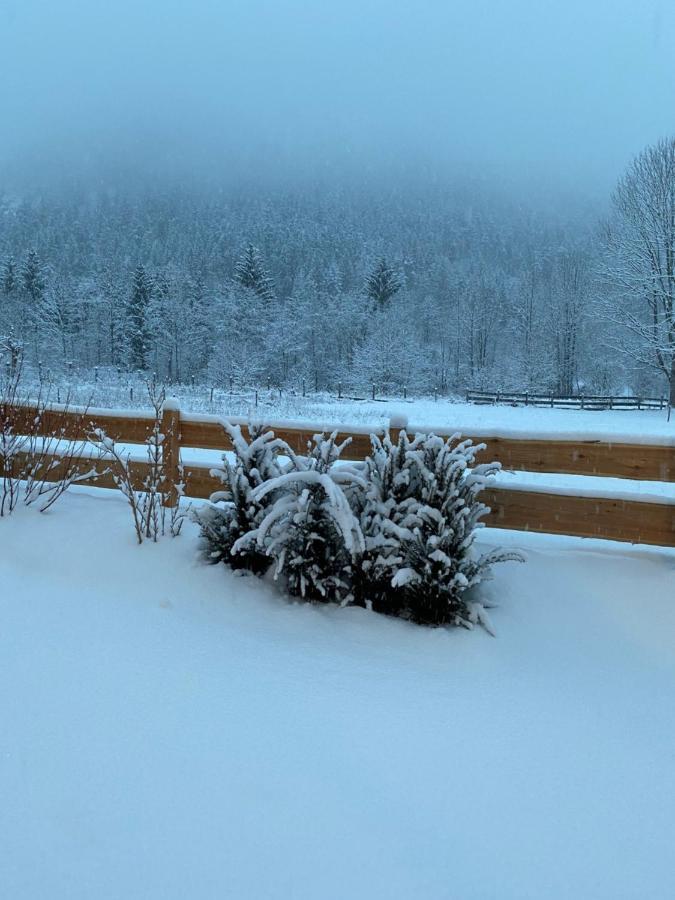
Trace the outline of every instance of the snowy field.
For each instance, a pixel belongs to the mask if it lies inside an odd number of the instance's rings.
[[[504,532],[483,532],[483,539],[526,549],[528,563],[502,565],[485,593],[500,606],[491,612],[497,638],[479,632],[428,630],[364,612],[288,604],[268,585],[199,563],[193,525],[177,540],[136,547],[124,502],[113,492],[74,490],[46,516],[25,508],[0,523],[0,714],[4,731],[0,764],[2,896],[16,900],[275,898],[390,898],[668,900],[675,895],[672,848],[675,837],[675,652],[675,552]]]
[[[224,416],[242,416],[270,421],[288,420],[313,422],[322,427],[340,423],[362,427],[387,425],[392,417],[405,417],[412,426],[455,429],[478,436],[498,434],[518,436],[559,435],[563,432],[570,436],[623,438],[632,441],[670,440],[675,446],[675,417],[669,424],[666,412],[641,410],[605,411],[474,405],[457,399],[425,397],[412,399],[370,400],[338,399],[335,393],[308,393],[304,398],[299,391],[259,389],[257,406],[254,391],[233,392],[204,385],[172,385],[167,387],[167,395],[175,397],[184,412],[203,413]],[[68,395],[74,403],[97,408],[149,410],[146,387],[141,379],[128,380],[126,376],[97,381],[81,372],[76,382],[60,384],[57,398],[63,402]],[[56,401],[58,389],[53,385],[48,391],[49,400]],[[28,384],[33,393],[38,390],[37,381],[28,379]]]

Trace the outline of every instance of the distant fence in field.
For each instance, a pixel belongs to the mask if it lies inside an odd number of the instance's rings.
[[[598,410],[665,410],[669,406],[666,398],[587,395],[565,396],[561,395],[494,391],[479,391],[469,390],[466,395],[467,402],[486,405],[503,405]]]
[[[492,527],[668,546],[675,546],[675,502],[622,498],[581,490],[548,488],[541,490],[513,485],[494,484],[487,487],[481,496],[492,509],[485,523]],[[472,438],[475,442],[487,444],[480,459],[500,462],[505,470],[587,476],[596,476],[657,482],[675,482],[675,446],[665,443],[633,443],[558,437],[554,438],[494,436]],[[186,497],[207,498],[223,484],[211,475],[212,465],[186,463],[179,469],[182,449],[231,450],[231,445],[219,417],[181,413],[175,404],[167,405],[162,415],[162,432],[167,436],[163,448],[166,477],[172,487],[182,481]],[[156,422],[152,414],[73,410],[64,412],[55,408],[43,414],[39,428],[44,435],[56,431],[63,440],[82,440],[93,428],[102,429],[113,440],[127,444],[143,444]],[[302,455],[314,433],[333,429],[283,422],[270,424],[274,432]],[[362,460],[370,451],[370,433],[383,434],[383,428],[337,428],[339,439],[353,438],[343,455],[346,460]],[[81,483],[102,487],[115,487],[105,460],[87,460],[87,466],[96,465],[98,474]],[[131,462],[132,474],[139,490],[149,473],[149,464],[142,461]],[[47,479],[58,480],[60,470],[59,456],[55,453],[47,467]],[[433,428],[435,435],[450,436],[454,430]],[[21,406],[21,413],[32,418],[36,410]],[[401,429],[393,424],[389,430],[394,440]],[[232,418],[235,423],[246,424],[242,418]]]

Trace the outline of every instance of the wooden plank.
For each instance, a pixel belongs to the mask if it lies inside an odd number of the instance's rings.
[[[605,498],[579,497],[560,494],[490,487],[481,494],[481,499],[493,509],[484,521],[491,527],[584,537],[590,537],[660,546],[675,546],[675,504],[661,504]],[[207,499],[214,491],[222,489],[222,483],[209,474],[209,467],[193,466],[186,473],[186,497]]]
[[[212,493],[223,489],[223,484],[219,478],[210,475],[211,467],[203,466],[191,466],[184,466],[184,493],[186,497],[196,499],[208,499]]]
[[[572,441],[541,439],[488,438],[473,438],[475,443],[485,442],[488,446],[481,459],[499,461],[507,470],[583,475],[592,475],[655,481],[675,482],[675,447],[653,444],[637,445],[597,441]],[[81,440],[93,426],[101,428],[114,440],[130,443],[143,443],[153,426],[153,414],[130,417],[72,412],[65,414],[57,411],[46,413],[39,432],[44,435],[56,430],[63,439]],[[199,421],[183,415],[181,419],[181,446],[223,450],[232,448],[221,424],[216,421]],[[314,433],[313,429],[296,428],[290,423],[274,431],[298,453],[304,453]],[[370,450],[369,434],[356,434],[343,456],[347,460],[362,459]],[[27,422],[36,412],[28,408],[26,412]],[[439,434],[450,434],[448,429],[438,429]],[[339,440],[347,435],[340,433]]]
[[[481,494],[481,499],[493,509],[484,521],[491,527],[584,537],[592,537],[662,546],[675,546],[675,504],[661,504],[605,498],[578,497],[560,494],[490,487]],[[192,465],[185,468],[186,497],[207,499],[213,492],[222,489],[222,481],[210,474],[211,466]],[[110,461],[92,458],[80,460],[82,472],[92,468],[98,473],[78,483],[103,488],[115,488],[114,479],[109,471]],[[151,468],[147,462],[134,462],[130,463],[135,490],[140,490]],[[54,455],[47,462],[49,469],[46,480],[57,481],[65,472],[66,464]]]
[[[181,446],[189,448],[227,450],[231,450],[231,443],[221,423],[190,419],[189,416],[181,415]],[[296,428],[290,423],[281,427],[272,426],[275,435],[286,442],[297,454],[306,454],[307,448],[318,429]],[[353,434],[351,443],[344,453],[344,458],[351,460],[363,459],[370,451],[370,434]],[[348,433],[340,432],[337,439],[341,441],[350,436]]]
[[[106,488],[117,488],[112,474],[113,464],[111,460],[105,459],[81,457],[78,461],[78,468],[81,473],[92,473],[88,478],[77,481],[77,485],[92,486]],[[35,476],[37,480],[43,480],[47,482],[59,481],[67,474],[70,460],[62,458],[60,454],[45,454],[42,467],[36,470]],[[131,461],[130,466],[132,481],[135,490],[141,490],[150,470],[149,464],[141,461]],[[25,458],[25,454],[18,453],[14,471],[20,470]]]
[[[315,429],[274,428],[275,435],[284,441],[299,455],[307,453],[307,449],[311,442],[313,435],[317,433]],[[352,434],[350,443],[344,450],[341,458],[348,460],[362,460],[370,453],[371,447],[370,434]],[[350,437],[350,433],[338,432],[336,441],[341,442]]]
[[[195,420],[181,413],[181,446],[202,449],[231,450],[231,443],[222,425],[218,422]]]
[[[15,408],[12,418],[17,433],[33,433],[39,435],[55,434],[65,440],[83,441],[94,427],[101,429],[113,440],[128,443],[143,443],[152,429],[154,422],[154,414],[127,416],[104,414],[97,410],[90,412],[79,410],[68,410],[48,409],[44,411],[38,427],[34,425],[37,409],[33,406]]]
[[[481,454],[481,461],[497,461],[507,470],[565,474],[605,476],[618,478],[668,482],[675,481],[675,447],[648,444],[640,445],[586,441],[523,440],[494,437],[472,439],[477,443],[486,443],[487,449]]]
[[[662,504],[606,498],[580,497],[560,494],[488,487],[480,497],[493,510],[484,521],[491,527],[584,537],[591,537],[661,546],[675,546],[675,504]],[[194,498],[208,498],[211,493],[222,488],[222,483],[209,474],[209,467],[193,466],[187,473],[186,496]]]
[[[481,454],[481,461],[497,461],[507,470],[565,474],[604,476],[619,478],[669,482],[675,481],[675,447],[653,444],[631,444],[594,441],[572,441],[541,439],[518,439],[495,437],[480,438],[466,435],[476,443],[486,443],[487,449]],[[216,422],[192,421],[188,416],[181,416],[182,446],[226,450],[232,447],[221,425]],[[274,429],[276,435],[287,442],[295,452],[304,454],[315,430],[296,428],[289,424]],[[370,438],[368,434],[356,434],[342,456],[349,461],[362,459],[370,452]],[[438,429],[437,433],[443,435],[453,434],[448,429]],[[397,430],[392,429],[392,437],[396,438]],[[338,437],[341,441],[346,435],[342,432]]]
[[[484,520],[487,525],[498,528],[607,539],[619,541],[671,547],[675,546],[675,504],[660,504],[616,499],[583,497],[495,488],[488,488],[479,496],[493,510]]]

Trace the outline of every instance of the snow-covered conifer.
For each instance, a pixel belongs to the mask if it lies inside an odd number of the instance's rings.
[[[359,523],[352,510],[346,492],[361,480],[357,469],[349,466],[334,466],[348,441],[338,445],[335,432],[331,436],[315,435],[308,456],[303,458],[291,454],[291,462],[287,471],[257,488],[252,496],[258,504],[271,495],[276,498],[256,529],[240,539],[234,547],[234,552],[247,552],[255,545],[275,560],[275,577],[284,575],[289,593],[313,601],[348,603],[353,599],[352,589],[354,570],[365,547]]]
[[[446,439],[433,435],[419,435],[412,439],[402,430],[397,443],[372,436],[372,452],[366,461],[367,490],[360,518],[365,541],[365,551],[358,590],[360,601],[376,610],[406,617],[425,624],[451,624],[469,626],[478,622],[490,628],[484,606],[466,592],[488,576],[491,564],[520,556],[496,550],[478,557],[471,549],[478,529],[488,508],[477,498],[487,479],[499,470],[498,463],[475,465],[475,455],[484,447],[456,437]]]
[[[43,268],[36,250],[32,249],[28,253],[21,272],[21,278],[23,287],[35,306],[40,302],[43,296],[46,285]]]
[[[248,243],[235,266],[235,278],[243,286],[252,290],[262,299],[268,301],[274,299],[274,288],[273,283],[264,266],[260,252],[253,244]]]
[[[368,276],[366,280],[366,294],[376,305],[379,309],[386,307],[395,294],[400,291],[402,284],[396,273],[383,257]]]
[[[273,431],[260,424],[248,424],[249,440],[245,437],[239,425],[224,421],[223,426],[232,444],[234,457],[232,461],[223,453],[223,467],[212,470],[211,474],[222,481],[223,489],[211,495],[210,502],[194,512],[194,517],[200,526],[204,553],[214,563],[222,561],[234,568],[248,569],[260,575],[270,565],[270,559],[254,541],[240,546],[237,553],[232,553],[235,543],[258,527],[275,496],[273,492],[257,497],[256,490],[270,483],[283,474],[283,468],[279,457],[291,453],[286,444],[275,436]]]
[[[131,293],[127,308],[129,362],[132,368],[144,371],[147,367],[147,356],[150,344],[150,336],[148,318],[148,312],[153,292],[153,282],[151,277],[143,266],[139,265],[135,271],[133,277]]]
[[[0,276],[0,280],[3,292],[7,295],[12,294],[16,287],[17,283],[17,276],[16,265],[13,257],[9,256],[4,262]]]

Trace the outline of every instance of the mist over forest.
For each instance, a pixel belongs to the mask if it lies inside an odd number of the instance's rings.
[[[628,221],[613,191],[632,158],[672,134],[675,89],[666,48],[675,36],[675,11],[663,1],[475,2],[385,3],[223,2],[103,3],[0,1],[0,109],[5,128],[0,153],[0,335],[8,346],[20,345],[28,367],[41,372],[101,370],[146,372],[166,381],[204,381],[335,391],[338,383],[355,391],[460,393],[469,388],[576,393],[666,393],[673,380],[672,284],[656,299],[639,293],[651,277],[627,263]],[[654,333],[650,301],[663,310]]]

